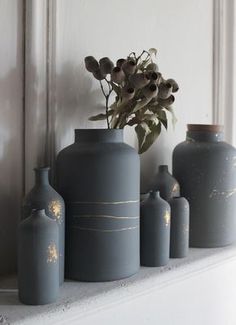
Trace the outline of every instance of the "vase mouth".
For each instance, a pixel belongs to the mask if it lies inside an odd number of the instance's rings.
[[[41,167],[36,167],[35,166],[34,171],[49,171],[50,169],[50,167],[48,166],[43,167],[45,166],[39,166]]]
[[[123,129],[75,129],[75,142],[123,142]]]
[[[187,124],[187,130],[191,132],[207,132],[218,133],[222,133],[224,129],[224,127],[223,125],[215,124]]]

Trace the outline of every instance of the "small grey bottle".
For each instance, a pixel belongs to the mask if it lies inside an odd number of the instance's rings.
[[[189,204],[187,200],[183,197],[173,197],[169,202],[171,209],[171,229],[170,252],[170,258],[182,258],[188,256],[189,244]]]
[[[28,218],[21,222],[19,227],[18,248],[18,277],[19,299],[23,304],[32,305],[42,305],[51,303],[56,301],[59,291],[59,229],[56,221],[51,219],[45,214],[45,210],[34,210]]]
[[[152,184],[152,189],[157,190],[155,191],[160,191],[160,197],[167,201],[171,199],[172,197],[181,195],[180,194],[180,189],[179,184],[176,179],[172,176],[168,170],[168,166],[166,165],[160,165],[157,173],[154,179],[153,186]]]
[[[169,260],[170,240],[170,207],[168,203],[161,198],[159,192],[151,191],[148,198],[141,203],[140,235],[141,247],[141,265],[154,267],[163,266],[167,264]]]

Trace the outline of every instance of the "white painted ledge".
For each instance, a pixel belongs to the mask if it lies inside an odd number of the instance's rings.
[[[60,297],[57,303],[44,306],[24,306],[19,303],[17,297],[16,282],[14,278],[0,280],[0,324],[45,324],[74,324],[87,325],[91,324],[114,325],[138,324],[142,325],[147,324],[176,325],[212,325],[236,325],[236,245],[214,249],[190,249],[189,257],[184,259],[172,259],[168,266],[159,268],[142,268],[138,274],[128,279],[113,282],[103,283],[66,282],[61,289]]]

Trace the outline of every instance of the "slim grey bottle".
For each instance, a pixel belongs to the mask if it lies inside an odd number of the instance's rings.
[[[59,291],[59,254],[58,250],[59,244],[59,231],[57,223],[46,215],[44,210],[33,210],[31,216],[21,222],[19,227],[18,248],[18,276],[19,298],[23,304],[32,305],[39,305],[48,304],[56,301]]]
[[[156,191],[160,191],[160,197],[167,201],[171,199],[172,197],[181,195],[180,194],[180,189],[179,184],[175,178],[169,173],[167,165],[160,165],[159,168],[158,172],[154,179],[153,186],[152,184],[152,189]]]
[[[147,199],[141,203],[140,236],[141,246],[141,265],[146,266],[153,266],[151,267],[163,266],[167,264],[169,260],[170,240],[170,207],[167,202],[160,198],[160,192],[152,191]]]
[[[189,204],[187,200],[183,197],[173,197],[169,202],[171,209],[171,229],[170,252],[170,258],[182,258],[188,256],[189,244]]]
[[[49,183],[48,176],[50,168],[47,167],[34,168],[35,174],[35,185],[26,196],[24,199],[23,208],[23,219],[27,218],[31,213],[32,209],[45,209],[46,215],[54,220],[56,220],[59,228],[59,253],[60,275],[60,284],[64,283],[64,257],[65,235],[65,207],[63,198],[59,195]]]

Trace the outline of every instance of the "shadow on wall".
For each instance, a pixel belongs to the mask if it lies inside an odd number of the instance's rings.
[[[1,107],[0,134],[0,169],[1,173],[0,178],[0,209],[1,213],[0,224],[0,274],[15,272],[16,262],[16,243],[17,225],[20,215],[20,210],[22,195],[22,117],[22,110],[19,104],[21,101],[21,93],[19,93],[19,71],[16,69],[11,69],[7,75],[0,79],[0,95]]]

